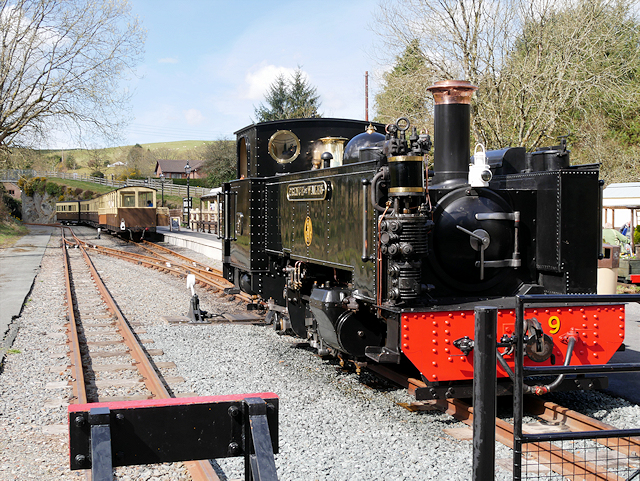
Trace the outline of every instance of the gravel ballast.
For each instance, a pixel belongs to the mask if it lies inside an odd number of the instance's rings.
[[[139,337],[153,340],[147,349],[161,349],[165,355],[154,357],[154,361],[173,361],[177,368],[163,375],[184,377],[185,382],[170,386],[175,393],[196,393],[200,395],[234,394],[271,391],[280,397],[280,453],[275,457],[280,480],[471,480],[472,444],[470,440],[458,440],[445,433],[444,429],[465,427],[449,416],[438,412],[411,413],[396,403],[412,401],[404,389],[372,389],[355,373],[341,370],[335,361],[321,359],[299,344],[301,340],[277,334],[271,327],[222,324],[199,326],[167,323],[161,316],[183,316],[188,312],[190,294],[184,280],[133,264],[94,254],[92,260],[128,320],[143,325],[146,333]],[[63,282],[58,235],[54,235],[46,253],[31,296],[19,320],[22,325],[13,347],[19,353],[8,355],[4,372],[0,376],[0,417],[1,441],[0,480],[27,479],[77,479],[79,475],[68,470],[66,434],[43,434],[53,425],[63,426],[66,422],[66,406],[44,408],[45,401],[55,398],[68,398],[70,390],[54,392],[45,389],[47,383],[68,380],[67,369],[44,370],[42,366],[64,366],[67,362],[65,341],[55,336],[64,332],[66,309],[63,299]],[[640,407],[600,393],[563,395],[563,404],[578,410],[578,404],[592,411],[587,413],[620,428],[640,426]],[[187,479],[181,464],[167,468],[155,466],[119,469],[118,479]],[[226,301],[196,286],[202,309],[214,313],[239,312],[245,309],[239,301]],[[243,479],[243,460],[239,459],[217,460],[228,480]],[[511,450],[497,443],[495,457],[511,462]],[[498,466],[495,479],[510,480],[513,473]],[[103,235],[100,244],[111,245],[111,237]]]

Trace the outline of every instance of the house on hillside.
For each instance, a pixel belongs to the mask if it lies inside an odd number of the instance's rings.
[[[13,197],[13,198],[17,200],[21,200],[21,191],[17,184],[12,182],[3,182],[3,184],[9,195]]]
[[[186,179],[185,167],[187,160],[180,160],[162,159],[157,161],[155,169],[155,176],[159,178],[161,174],[167,179],[171,178],[174,179]],[[190,179],[205,177],[202,168],[204,162],[200,160],[188,160],[191,169]]]

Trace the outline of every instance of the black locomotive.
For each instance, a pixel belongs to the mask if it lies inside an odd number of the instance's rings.
[[[429,88],[435,100],[433,172],[424,168],[433,142],[428,134],[413,131],[405,118],[390,126],[340,119],[300,119],[254,124],[237,132],[238,179],[224,185],[224,276],[239,288],[267,302],[276,325],[306,339],[322,353],[334,353],[360,361],[396,364],[410,362],[429,385],[437,388],[473,378],[472,357],[465,341],[474,333],[473,307],[480,302],[499,307],[498,337],[514,336],[513,296],[523,293],[590,294],[596,293],[597,261],[601,246],[601,187],[598,164],[572,166],[566,144],[530,152],[520,147],[485,152],[477,145],[470,160],[470,100],[476,88],[465,81],[442,81]],[[528,351],[527,363],[605,364],[624,340],[624,306],[568,305],[526,310],[534,318],[541,341]],[[511,353],[505,351],[504,358],[512,364]],[[498,376],[508,376],[501,367]]]

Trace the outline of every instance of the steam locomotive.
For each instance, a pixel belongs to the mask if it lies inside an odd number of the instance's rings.
[[[427,170],[425,161],[433,145],[430,135],[411,129],[407,118],[388,125],[337,119],[301,119],[257,123],[236,132],[238,179],[222,185],[224,276],[241,290],[268,303],[268,316],[278,328],[288,329],[306,340],[322,354],[332,354],[362,362],[408,366],[418,372],[427,386],[425,397],[450,397],[454,385],[461,396],[470,391],[473,369],[474,307],[479,304],[498,307],[498,338],[507,343],[515,337],[514,296],[521,294],[596,294],[598,256],[601,250],[601,187],[598,164],[572,166],[566,144],[527,152],[521,146],[486,152],[479,144],[470,157],[470,102],[476,87],[465,81],[441,81],[429,88],[434,97],[433,170]],[[624,341],[624,305],[565,302],[526,310],[528,332],[535,341],[527,343],[525,364],[605,364]],[[502,349],[498,376],[504,381],[513,365],[513,349]]]

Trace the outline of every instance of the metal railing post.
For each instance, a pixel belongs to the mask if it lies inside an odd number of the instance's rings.
[[[497,375],[496,368],[496,337],[498,308],[479,306],[474,309],[475,319],[474,361],[473,396],[473,460],[472,477],[473,481],[484,481],[494,479],[495,471],[495,430]]]
[[[522,428],[524,396],[524,390],[523,386],[524,380],[524,303],[521,296],[516,296],[516,323],[515,327],[516,339],[516,343],[514,365],[513,408],[514,423],[513,436],[513,481],[519,481],[522,479],[522,439],[523,433]]]

